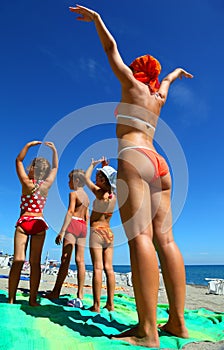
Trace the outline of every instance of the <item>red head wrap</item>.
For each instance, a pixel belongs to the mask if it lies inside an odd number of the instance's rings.
[[[158,77],[161,71],[161,66],[158,60],[156,59],[152,56],[147,54],[147,55],[142,56],[137,58],[131,63],[129,67],[132,69],[134,77],[138,80],[148,85],[149,85],[150,91],[154,93],[159,90],[160,84]]]

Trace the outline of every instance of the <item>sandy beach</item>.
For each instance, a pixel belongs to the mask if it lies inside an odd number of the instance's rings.
[[[186,309],[193,309],[204,308],[218,312],[224,312],[224,295],[220,295],[208,294],[208,290],[207,287],[198,287],[190,285],[186,285],[186,303],[185,305]],[[224,341],[216,343],[209,342],[191,343],[185,346],[184,349],[191,350],[195,349],[206,350],[210,349],[219,350],[224,349]],[[127,285],[126,275],[116,273],[116,286],[115,293],[125,293],[133,297],[133,288]],[[40,283],[39,292],[47,292],[52,290],[57,275],[42,274]],[[62,294],[76,294],[76,274],[72,277],[67,277],[62,289]],[[8,280],[9,268],[0,269],[0,290],[8,290]],[[86,276],[84,292],[86,294],[92,294],[91,281],[92,273],[87,271]],[[164,288],[160,288],[158,299],[158,303],[164,304],[168,304],[166,293]],[[19,291],[29,290],[29,280],[20,280],[18,292]],[[102,288],[102,295],[106,295],[106,288],[103,283]],[[24,272],[23,276],[26,278],[29,274]]]

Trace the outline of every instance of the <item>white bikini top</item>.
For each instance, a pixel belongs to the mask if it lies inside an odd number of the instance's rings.
[[[150,123],[142,119],[137,117],[131,116],[120,114],[119,113],[117,115],[115,111],[115,117],[118,118],[123,118],[136,121],[140,121],[141,122],[145,125],[150,128],[154,131],[155,131],[155,127]],[[157,91],[154,95],[154,96],[157,100],[160,96],[160,95]]]

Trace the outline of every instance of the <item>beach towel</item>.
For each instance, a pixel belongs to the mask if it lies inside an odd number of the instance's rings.
[[[105,309],[101,309],[101,314],[90,312],[89,310],[66,306],[69,299],[76,297],[72,294],[63,295],[53,301],[47,299],[40,296],[39,301],[42,306],[32,307],[28,305],[29,294],[27,292],[21,293],[17,293],[17,303],[12,305],[7,304],[7,291],[0,290],[0,313],[1,317],[0,340],[0,350],[65,350],[112,350],[116,349],[123,350],[133,350],[148,349],[148,348],[135,346],[123,341],[110,339],[107,335],[114,334],[118,334],[136,324],[137,320],[136,306],[134,298],[122,293],[115,294],[115,309],[112,313]],[[161,349],[181,349],[190,342],[209,341],[215,342],[224,340],[224,313],[217,313],[203,308],[195,310],[185,310],[186,324],[189,330],[190,339],[183,339],[172,336],[159,330]],[[159,304],[157,310],[157,315],[158,323],[165,323],[168,317],[168,305],[164,304]],[[87,308],[92,305],[92,294],[85,294],[83,301],[84,307]],[[102,295],[102,305],[105,305],[106,297]]]

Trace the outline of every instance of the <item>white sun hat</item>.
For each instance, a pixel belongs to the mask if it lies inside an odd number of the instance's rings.
[[[105,166],[101,168],[97,168],[97,171],[102,171],[107,178],[112,188],[112,189],[116,189],[116,184],[117,172],[113,167],[109,166]]]

